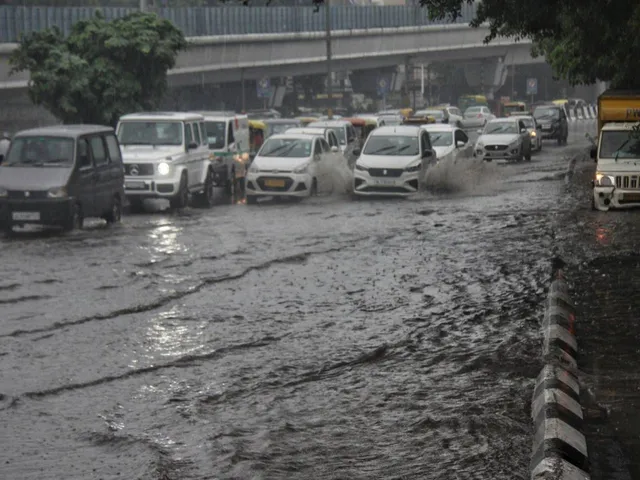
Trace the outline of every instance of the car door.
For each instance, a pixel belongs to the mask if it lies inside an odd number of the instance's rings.
[[[88,142],[91,150],[91,154],[94,164],[95,191],[94,192],[94,209],[97,215],[101,215],[110,211],[111,207],[111,180],[108,151],[105,143],[102,134],[88,136]]]
[[[119,194],[121,201],[124,201],[124,169],[121,151],[119,143],[114,133],[104,133],[104,139],[106,144],[109,157],[109,179],[110,177],[109,188],[112,196]]]
[[[190,145],[196,143],[194,136],[192,122],[184,122],[186,151],[185,158],[186,158],[185,165],[187,169],[189,189],[199,183],[198,158],[198,149],[189,148]]]
[[[428,132],[423,130],[420,134],[420,149],[422,161],[422,171],[425,172],[428,167],[433,164],[437,163],[437,157],[434,152],[431,144],[430,139]],[[424,156],[425,152],[431,152],[430,156],[426,157]]]
[[[194,121],[192,124],[192,130],[194,138],[194,141],[197,145],[194,154],[195,159],[194,163],[195,179],[197,184],[202,184],[206,178],[206,169],[208,157],[208,149],[204,145],[204,136],[201,130],[199,122]]]
[[[517,125],[518,131],[519,129],[520,135],[521,143],[525,152],[530,148],[530,135],[528,130],[526,126],[522,120],[518,120]]]
[[[93,160],[88,139],[86,137],[82,137],[77,140],[76,153],[76,179],[72,194],[77,198],[84,216],[89,217],[95,215],[95,201],[96,181]]]
[[[456,147],[455,151],[454,158],[469,157],[473,154],[473,146],[469,140],[468,135],[464,131],[460,129],[456,129],[454,133],[454,139]],[[456,146],[458,142],[464,142],[464,146],[460,147]]]

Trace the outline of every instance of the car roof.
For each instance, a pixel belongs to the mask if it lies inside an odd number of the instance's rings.
[[[122,120],[136,120],[163,121],[161,120],[170,121],[202,121],[204,118],[202,114],[189,112],[140,112],[125,115],[119,118]]]
[[[295,127],[287,130],[285,133],[294,133],[314,135],[323,135],[327,131],[328,127]]]
[[[533,117],[533,115],[531,114],[520,114],[516,115],[513,115],[509,118],[519,119],[520,118],[525,118],[532,119]]]
[[[51,136],[75,138],[88,134],[106,132],[113,133],[114,131],[113,127],[99,125],[85,124],[76,124],[74,125],[56,125],[36,128],[19,131],[14,137],[29,136]]]
[[[321,120],[319,121],[315,121],[310,123],[308,126],[313,127],[329,126],[333,127],[338,126],[344,126],[348,124],[350,124],[350,122],[345,120]]]
[[[377,128],[370,133],[370,136],[380,136],[401,135],[405,136],[418,135],[421,130],[420,126],[410,125],[397,125],[393,126],[382,126]]]
[[[509,116],[511,117],[499,117],[492,119],[487,122],[492,123],[500,123],[508,121],[513,122],[517,121],[515,120],[517,119],[513,116]]]
[[[299,119],[293,118],[266,118],[260,120],[266,124],[290,124],[292,123],[299,124],[301,123]]]
[[[269,137],[267,140],[276,139],[304,139],[309,140],[323,136],[319,134],[311,134],[293,133],[289,133],[285,132],[285,133],[276,134]]]
[[[430,132],[432,131],[435,132],[452,132],[457,129],[456,128],[456,127],[446,124],[424,124],[426,125],[422,125],[422,128]]]

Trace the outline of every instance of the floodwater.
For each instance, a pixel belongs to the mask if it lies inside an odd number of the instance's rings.
[[[122,225],[110,229],[97,222],[74,234],[28,232],[0,242],[0,365],[1,478],[13,479],[392,479],[527,479],[532,430],[528,409],[533,382],[541,366],[539,324],[554,242],[553,221],[558,214],[568,160],[587,145],[582,132],[574,132],[565,148],[550,143],[529,163],[486,166],[469,181],[463,171],[458,186],[439,196],[427,192],[411,199],[351,200],[347,194],[324,195],[298,203],[266,202],[254,206],[218,204],[214,209],[126,216]]]

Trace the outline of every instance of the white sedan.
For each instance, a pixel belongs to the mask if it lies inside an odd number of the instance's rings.
[[[425,130],[417,126],[384,126],[373,130],[367,139],[361,153],[358,149],[354,153],[360,156],[356,161],[354,170],[353,189],[354,195],[361,196],[409,196],[419,191],[421,182],[429,165],[435,162],[435,156],[430,142],[429,135]]]
[[[335,155],[322,135],[292,134],[285,133],[271,136],[264,143],[249,168],[246,179],[246,198],[248,204],[255,204],[259,197],[308,197],[328,188],[327,181],[321,170],[322,162],[330,161],[329,157]]]
[[[429,133],[431,143],[432,147],[436,154],[438,161],[451,161],[455,162],[458,158],[467,157],[471,157],[473,153],[473,145],[466,133],[460,128],[444,124],[428,124],[421,127]]]

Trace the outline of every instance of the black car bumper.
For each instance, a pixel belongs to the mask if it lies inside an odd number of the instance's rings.
[[[70,198],[62,199],[17,200],[11,199],[0,199],[0,225],[3,229],[31,224],[37,225],[62,226],[66,223],[73,213],[74,200]]]
[[[551,129],[547,130],[542,129],[540,132],[542,136],[542,139],[555,139],[562,138],[562,128],[559,126],[555,127],[551,127]]]

